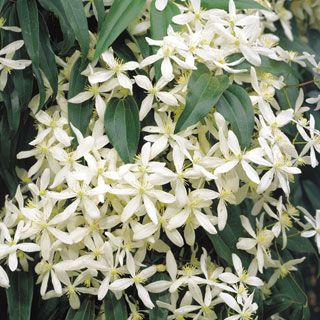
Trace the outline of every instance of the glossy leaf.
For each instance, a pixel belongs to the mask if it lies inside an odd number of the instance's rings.
[[[69,123],[72,123],[75,127],[79,129],[83,135],[85,135],[92,114],[93,106],[93,100],[89,100],[79,104],[68,103],[68,117]],[[78,94],[84,90],[86,82],[86,77],[81,74],[82,69],[81,65],[81,61],[79,58],[75,63],[72,69],[71,73],[69,86],[68,99],[70,99]]]
[[[133,159],[136,153],[140,136],[140,131],[139,112],[138,107],[133,97],[129,96],[123,99],[112,98],[107,105],[104,122],[107,135],[110,141],[123,161],[127,163],[133,162]]]
[[[95,318],[95,303],[93,299],[91,298],[87,298],[86,300],[82,302],[79,309],[77,310],[70,308],[65,319],[66,320],[94,320]]]
[[[39,24],[37,4],[35,0],[17,0],[17,11],[24,43],[26,47],[29,56],[32,61],[32,63],[35,67],[39,67],[40,63],[40,49]]]
[[[227,0],[202,0],[201,3],[202,7],[208,9],[220,9],[228,11],[229,1]],[[268,10],[268,9],[257,2],[253,0],[234,0],[237,9],[259,9]]]
[[[62,53],[64,53],[68,51],[73,44],[75,40],[75,35],[68,21],[62,2],[61,1],[63,0],[54,0],[56,1],[48,0],[38,0],[41,5],[47,10],[52,12],[58,17],[61,29],[63,33],[64,39],[63,44],[61,49]]]
[[[70,25],[75,35],[75,36],[79,43],[81,49],[82,61],[86,59],[89,49],[89,39],[88,24],[84,9],[82,0],[69,0],[67,1],[62,1],[63,6],[65,11],[65,14]]]
[[[42,18],[40,20],[40,68],[44,73],[49,82],[53,92],[52,95],[52,99],[54,99],[57,93],[58,87],[58,71],[54,53],[51,47],[49,33],[46,25]]]
[[[241,87],[237,85],[231,85],[223,94],[217,104],[217,111],[222,114],[225,119],[230,123],[233,131],[237,136],[240,144],[242,148],[248,147],[251,142],[252,134],[254,127],[254,116],[253,107],[250,99],[246,91]]]
[[[102,53],[108,49],[117,38],[137,16],[138,16],[146,2],[146,0],[115,0],[112,5],[107,15],[104,20],[100,30],[97,42],[96,49],[94,56],[94,60],[98,58]]]
[[[187,128],[188,127],[194,125],[208,114],[218,101],[224,91],[228,88],[229,84],[229,80],[227,76],[223,75],[212,77],[210,74],[204,73],[194,82],[192,80],[192,86],[188,85],[188,92],[186,100],[186,104],[185,108],[179,118],[176,125],[175,131],[176,133]]]
[[[127,320],[128,318],[128,313],[125,299],[123,297],[119,300],[117,300],[114,294],[110,291],[109,291],[106,296],[104,300],[105,320]]]
[[[103,21],[105,17],[105,9],[103,0],[94,0],[94,3],[96,10],[98,18],[98,21],[99,29],[101,28]]]
[[[33,274],[30,272],[17,271],[9,274],[10,278],[10,286],[6,291],[8,307],[8,312],[9,320],[26,320],[30,319],[31,315],[31,308],[32,304],[34,283]]]

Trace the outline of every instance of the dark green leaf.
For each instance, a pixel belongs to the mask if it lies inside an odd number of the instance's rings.
[[[286,310],[292,306],[294,302],[286,295],[282,294],[278,294],[274,295],[271,303],[269,304],[271,305],[267,305],[265,309],[265,317],[267,318],[275,314],[280,313]]]
[[[219,100],[217,104],[217,111],[222,114],[227,121],[231,124],[231,128],[237,136],[240,144],[242,148],[248,147],[251,142],[252,134],[254,127],[254,113],[252,104],[250,99],[246,91],[241,87],[237,85],[231,85],[223,94]]]
[[[197,69],[193,71],[188,81],[188,88],[190,88],[194,87],[197,81],[200,77],[201,75],[206,74],[210,75],[211,74],[210,71],[206,65],[201,63],[199,63],[196,65]]]
[[[97,42],[96,49],[94,56],[95,61],[102,53],[108,49],[117,38],[127,27],[138,15],[141,11],[147,0],[115,0],[112,5],[110,10],[104,20],[101,28],[99,34]]]
[[[287,248],[292,251],[306,254],[308,253],[317,254],[311,242],[308,238],[305,238],[301,237],[300,232],[296,229],[295,228],[291,228],[287,233]],[[280,236],[279,240],[279,244],[282,243],[282,239]]]
[[[39,33],[39,24],[37,4],[35,0],[17,0],[17,10],[22,34],[25,46],[34,66],[38,68],[40,64],[40,52],[39,46],[40,42]]]
[[[202,7],[203,7],[207,9],[213,9],[217,8],[218,9],[222,9],[228,11],[229,1],[227,0],[202,0],[201,3]],[[257,2],[253,0],[235,0],[235,4],[237,9],[259,9],[268,10],[268,9]]]
[[[155,6],[155,0],[153,0],[151,5],[150,14],[150,19],[151,25],[150,30],[152,39],[160,40],[167,35],[167,30],[170,23],[175,30],[179,30],[179,26],[173,23],[172,22],[172,17],[179,14],[180,11],[176,4],[171,1],[169,1],[165,9],[162,11],[157,10]],[[156,80],[160,79],[161,75],[161,61],[155,62]],[[158,48],[152,47],[154,54]]]
[[[83,135],[85,135],[87,130],[92,113],[93,107],[93,100],[89,100],[79,104],[68,103],[68,119],[70,123],[80,130]],[[86,76],[81,75],[82,69],[81,65],[81,61],[79,58],[75,63],[72,69],[71,73],[69,86],[68,99],[70,99],[78,94],[84,90],[86,82]]]
[[[109,291],[106,296],[104,300],[105,320],[127,320],[128,316],[127,308],[125,300],[123,297],[119,300],[117,300],[114,294],[110,291]]]
[[[52,298],[47,300],[41,299],[39,299],[38,306],[37,305],[38,310],[42,311],[38,313],[35,320],[52,320],[65,319],[65,317],[67,313],[70,308],[70,305],[68,300],[66,296],[61,296],[63,297],[56,298]]]
[[[140,134],[139,109],[133,97],[129,96],[120,100],[116,98],[111,99],[108,104],[107,107],[104,120],[106,132],[112,144],[117,151],[122,160],[126,163],[132,162],[137,150]]]
[[[207,234],[218,256],[224,260],[228,265],[232,265],[232,253],[233,253],[229,247],[220,236],[220,234],[218,233],[214,235],[210,234]]]
[[[159,300],[166,303],[170,303],[170,294],[167,290],[163,292],[155,294],[150,294],[150,296],[155,306],[152,310],[150,310],[149,316],[149,320],[166,320],[168,316],[168,311],[167,309],[158,307],[156,303]],[[170,280],[170,278],[168,274],[161,272],[163,273],[156,273],[152,278],[152,282],[163,280]]]
[[[5,2],[5,0],[0,0],[0,11],[1,11],[3,6]]]
[[[306,197],[308,198],[314,209],[315,210],[319,208],[320,208],[320,200],[318,188],[316,184],[315,184],[310,180],[304,180],[302,186],[305,192]]]
[[[17,271],[9,273],[10,282],[10,286],[6,292],[7,296],[9,320],[26,320],[30,319],[31,315],[31,308],[33,296],[34,281],[32,272]]]
[[[58,88],[58,71],[54,53],[51,47],[48,29],[45,23],[41,17],[40,22],[40,68],[44,73],[49,82],[53,92],[52,95],[52,99],[54,100],[56,96]]]
[[[177,122],[175,130],[176,133],[187,128],[195,124],[207,115],[214,106],[218,101],[224,91],[228,88],[229,84],[229,80],[226,75],[222,75],[214,77],[204,72],[194,83],[192,79],[192,86],[188,85],[188,92],[186,100],[186,105],[184,109]]]
[[[43,7],[47,10],[52,12],[58,17],[60,24],[62,32],[63,32],[64,38],[62,49],[62,52],[67,52],[73,44],[75,39],[74,31],[72,29],[68,21],[62,2],[61,1],[63,0],[54,0],[56,1],[48,0],[38,0]]]
[[[7,111],[7,117],[11,135],[15,135],[18,130],[20,122],[21,110],[21,109],[18,92],[14,89],[13,91],[7,94],[3,93],[3,96],[5,104]]]
[[[84,9],[82,0],[70,0],[66,1],[62,1],[63,6],[65,11],[65,14],[79,44],[81,48],[82,61],[86,60],[89,49],[89,39],[88,24]]]
[[[91,298],[87,298],[86,300],[82,302],[80,308],[76,310],[70,308],[65,319],[66,320],[94,320],[95,318],[95,312],[94,307],[95,309],[95,303],[93,299]]]
[[[32,69],[35,77],[36,78],[39,92],[39,106],[38,110],[40,110],[43,106],[45,102],[46,97],[46,93],[44,83],[41,74],[40,70],[37,67],[33,66],[32,65]]]

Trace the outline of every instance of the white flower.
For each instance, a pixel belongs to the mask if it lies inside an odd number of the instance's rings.
[[[158,82],[153,86],[151,82],[147,76],[139,75],[134,77],[135,80],[138,86],[146,90],[148,93],[142,102],[141,107],[139,113],[139,118],[141,122],[152,108],[153,102],[155,98],[156,98],[166,104],[172,106],[178,105],[178,102],[174,95],[170,93],[165,91],[161,91],[168,83],[170,80],[168,79],[160,78]]]
[[[255,255],[258,263],[258,268],[261,273],[263,272],[263,268],[265,264],[266,259],[268,256],[267,250],[270,246],[274,237],[273,232],[263,227],[263,215],[259,222],[257,219],[257,228],[258,226],[257,232],[254,232],[248,218],[244,216],[240,216],[242,225],[252,238],[239,238],[239,239],[236,245],[238,249],[245,250],[249,252],[256,247]]]
[[[8,265],[10,270],[13,271],[17,270],[18,264],[17,251],[28,252],[35,252],[40,251],[39,245],[34,243],[17,243],[20,241],[22,234],[25,230],[24,231],[25,226],[23,221],[20,221],[17,226],[13,238],[12,238],[8,229],[6,225],[1,222],[0,225],[1,236],[5,239],[5,242],[0,244],[0,258],[4,258],[8,257]],[[6,283],[6,279],[4,277],[4,283]]]
[[[157,10],[162,11],[166,8],[168,1],[169,0],[156,0],[155,2],[155,6]]]
[[[113,51],[110,47],[110,49],[103,53],[101,56],[103,60],[107,65],[108,69],[106,70],[99,70],[88,76],[88,79],[91,84],[106,82],[114,76],[116,77],[120,86],[129,90],[132,92],[132,83],[130,79],[126,74],[127,71],[131,71],[136,69],[139,67],[139,63],[132,61],[124,63],[120,60],[114,57]]]
[[[149,278],[156,273],[156,266],[151,266],[145,269],[144,269],[137,273],[137,269],[136,266],[135,261],[131,254],[127,254],[127,261],[126,265],[129,272],[131,278],[123,278],[113,281],[109,287],[110,290],[115,291],[123,291],[134,284],[138,292],[138,295],[144,304],[147,308],[152,309],[154,305],[151,300],[148,292],[142,284]]]
[[[310,114],[310,118],[309,125],[308,127],[304,128],[300,125],[296,126],[299,132],[302,137],[307,143],[301,152],[301,154],[305,154],[309,149],[310,151],[310,155],[311,163],[312,167],[316,167],[318,165],[318,161],[315,152],[320,153],[320,133],[315,127],[315,120],[312,114]],[[309,130],[310,136],[308,136],[305,129]]]
[[[298,208],[301,210],[302,209],[303,213],[305,214],[305,218],[308,222],[310,225],[312,229],[310,230],[303,231],[301,234],[302,237],[310,238],[311,237],[315,237],[316,244],[319,252],[320,254],[320,210],[316,210],[316,214],[315,217],[313,217],[309,214],[303,208]]]
[[[254,315],[257,309],[258,309],[258,305],[255,303],[253,303],[253,297],[254,293],[253,293],[243,301],[237,302],[230,294],[222,292],[218,295],[230,308],[234,310],[238,314],[225,318],[225,320],[238,320],[236,319],[244,320],[251,319]]]
[[[4,90],[5,86],[6,86],[8,74],[12,69],[19,70],[25,69],[25,68],[31,64],[31,60],[13,60],[12,58],[15,52],[23,46],[24,42],[23,40],[18,40],[11,43],[4,47],[0,50],[0,56],[5,55],[5,57],[0,57],[0,70],[2,70],[0,76],[0,91]]]
[[[242,263],[240,259],[237,255],[233,253],[232,256],[233,265],[235,269],[236,273],[236,275],[230,272],[225,272],[221,274],[220,273],[219,279],[223,281],[224,282],[232,284],[240,282],[248,285],[255,286],[262,286],[264,282],[257,277],[249,274],[248,273],[247,271],[243,269]]]

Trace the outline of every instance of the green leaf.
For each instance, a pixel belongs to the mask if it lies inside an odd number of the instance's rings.
[[[227,121],[231,124],[231,128],[237,136],[240,144],[242,148],[248,147],[251,142],[252,134],[254,127],[254,113],[252,104],[250,99],[245,89],[237,85],[231,85],[223,94],[217,104],[217,111],[222,114]]]
[[[139,14],[143,8],[147,0],[115,0],[112,5],[109,12],[105,18],[102,25],[99,33],[97,42],[96,49],[93,60],[96,60],[102,53],[108,49],[117,38],[127,27]]]
[[[75,35],[69,23],[62,3],[61,0],[54,0],[56,1],[48,0],[38,0],[42,7],[49,11],[53,12],[58,18],[64,37],[63,45],[61,50],[63,54],[64,53],[67,52],[73,44],[75,40]]]
[[[197,73],[198,80],[194,81],[191,75],[191,79],[192,86],[188,85],[188,92],[186,100],[186,105],[176,124],[175,133],[183,130],[190,126],[194,125],[208,114],[218,101],[224,91],[228,88],[229,84],[228,76],[224,75],[213,77],[209,74],[205,73],[200,75]]]
[[[17,0],[17,11],[21,29],[22,34],[25,46],[34,66],[38,68],[40,64],[40,52],[39,45],[40,41],[39,34],[39,24],[37,4],[35,0]]]
[[[3,6],[5,2],[5,0],[0,0],[0,11],[1,11]]]
[[[201,2],[201,6],[206,9],[220,9],[228,11],[229,1],[230,0],[202,0]],[[268,10],[268,9],[257,2],[253,0],[235,0],[235,4],[237,9],[259,9]]]
[[[45,96],[46,96],[44,84],[41,74],[40,69],[40,41],[39,24],[38,11],[37,4],[35,0],[17,0],[17,11],[23,38],[25,46],[29,56],[32,61],[32,67],[34,75],[36,78],[40,97],[39,102],[39,109],[42,107],[45,101]]]
[[[65,319],[66,320],[94,320],[95,318],[95,312],[94,307],[95,309],[95,303],[93,299],[91,298],[87,298],[86,300],[82,302],[80,308],[77,310],[70,308]]]
[[[319,208],[320,208],[320,203],[319,190],[316,184],[310,180],[305,180],[302,185],[303,188],[305,192],[306,197],[308,198],[314,209],[315,210]]]
[[[88,24],[84,9],[82,0],[69,0],[67,1],[63,0],[62,2],[65,12],[65,14],[79,44],[81,49],[82,61],[86,60],[89,49],[89,39]]]
[[[40,24],[40,68],[44,73],[49,82],[53,92],[52,95],[52,99],[54,100],[57,94],[58,88],[58,71],[54,53],[51,47],[48,29],[45,23],[41,17]]]
[[[104,120],[106,132],[112,144],[117,151],[122,160],[126,163],[132,162],[137,150],[140,136],[140,131],[139,112],[137,104],[133,97],[129,96],[124,99],[113,98],[108,102]]]
[[[104,5],[103,0],[94,0],[94,4],[97,12],[98,19],[98,23],[99,29],[101,28],[103,21],[105,17],[105,9]]]
[[[66,296],[61,296],[63,297],[47,299],[49,300],[40,299],[37,306],[38,310],[41,310],[41,312],[37,313],[35,320],[50,320],[65,319],[65,317],[67,313],[70,308],[70,305],[68,300]]]
[[[4,93],[2,94],[7,111],[7,117],[11,135],[15,135],[19,128],[20,121],[21,115],[21,107],[18,93],[15,89],[11,92],[6,94]]]
[[[229,247],[224,241],[221,237],[219,233],[215,234],[216,235],[209,234],[207,233],[208,236],[218,256],[224,260],[229,266],[232,265],[232,253],[233,253]]]
[[[110,291],[109,291],[106,296],[104,300],[105,320],[127,320],[128,316],[127,308],[125,300],[123,297],[119,300],[117,300],[114,294]]]
[[[30,319],[31,315],[31,308],[33,296],[34,281],[32,272],[17,271],[9,273],[10,282],[10,286],[6,291],[8,306],[8,310],[9,320],[26,320]]]
[[[294,302],[288,296],[284,294],[275,294],[270,304],[267,305],[265,309],[265,314],[264,314],[266,319],[275,314],[280,313],[286,310],[291,307]]]
[[[85,135],[92,115],[93,105],[93,100],[89,100],[79,104],[68,103],[68,119],[70,123],[80,130],[83,135]],[[84,90],[87,78],[85,76],[81,75],[82,69],[81,65],[81,61],[79,58],[75,63],[72,69],[70,77],[69,89],[68,96],[68,100],[75,96]]]
[[[163,37],[167,35],[167,30],[169,25],[172,25],[173,29],[177,31],[181,27],[171,22],[173,17],[174,16],[180,14],[180,11],[176,4],[171,1],[169,1],[165,9],[162,11],[157,10],[155,6],[155,0],[153,0],[151,5],[150,14],[150,21],[151,25],[150,30],[152,39],[159,40],[163,39]],[[162,60],[155,62],[156,79],[159,80],[161,76],[161,64]],[[158,50],[154,46],[152,49],[154,53]]]
[[[155,294],[156,293],[151,293],[150,296],[155,306],[149,313],[149,320],[166,320],[168,316],[168,310],[164,308],[160,308],[155,302],[159,300],[166,303],[170,303],[170,293],[167,291],[163,291],[163,292]],[[161,272],[163,273],[156,273],[152,278],[152,282],[153,282],[161,280],[170,280],[170,278],[167,273]]]
[[[188,81],[188,88],[190,88],[194,87],[197,81],[200,77],[201,75],[206,74],[210,75],[211,73],[207,66],[205,64],[199,63],[196,65],[197,69],[193,71]]]
[[[308,238],[301,237],[300,232],[295,228],[290,228],[290,229],[287,233],[287,249],[291,250],[292,251],[305,254],[309,253],[317,255],[317,253],[314,247],[311,242]],[[282,245],[282,237],[279,237],[277,242]]]

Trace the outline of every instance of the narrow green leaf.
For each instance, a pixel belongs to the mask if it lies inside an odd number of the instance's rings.
[[[207,233],[208,236],[218,256],[224,260],[228,265],[232,265],[232,252],[229,247],[220,236],[219,233],[215,234],[216,235],[209,234]]]
[[[58,17],[62,32],[63,32],[64,39],[62,49],[61,48],[62,53],[64,53],[68,51],[73,44],[75,40],[75,36],[74,32],[69,23],[62,3],[61,0],[54,0],[56,1],[48,0],[38,0],[42,7],[49,11],[53,12],[54,13],[56,17]]]
[[[275,314],[280,313],[288,309],[293,305],[294,301],[291,300],[290,297],[287,296],[283,294],[277,294],[279,295],[274,295],[271,304],[266,306],[264,315],[266,319]]]
[[[31,308],[33,296],[33,292],[34,284],[33,274],[30,272],[17,271],[19,272],[15,272],[9,273],[10,282],[10,286],[6,291],[8,307],[8,312],[9,320],[26,320],[30,319],[31,315]]]
[[[159,300],[166,303],[170,303],[170,293],[167,291],[165,291],[160,293],[154,294],[156,293],[150,294],[150,296],[155,306],[149,313],[149,320],[166,320],[168,316],[168,310],[164,308],[160,308],[155,302]],[[157,273],[153,276],[151,281],[153,282],[161,280],[170,280],[170,278],[167,273],[161,272],[163,273]]]
[[[6,107],[7,113],[7,117],[11,135],[15,135],[19,128],[21,113],[21,106],[20,104],[18,92],[15,90],[11,91],[13,92],[7,93],[8,94],[3,93],[4,102]]]
[[[39,299],[39,301],[37,307],[38,310],[41,310],[41,312],[37,313],[35,320],[50,320],[65,319],[65,317],[67,313],[70,308],[70,305],[68,300],[65,296],[61,296],[63,297],[48,299],[49,300]]]
[[[95,309],[94,311],[95,305],[94,300],[91,298],[87,298],[86,300],[82,302],[80,308],[77,310],[70,308],[65,319],[66,320],[94,320],[95,318]]]
[[[137,16],[141,11],[147,0],[115,0],[112,5],[110,10],[104,20],[98,37],[95,54],[94,55],[94,60],[96,60],[102,53],[108,49],[117,38]]]
[[[79,44],[81,49],[82,61],[86,60],[89,49],[89,39],[88,24],[84,9],[82,0],[70,0],[66,1],[62,1],[63,6],[65,11],[65,14]]]
[[[150,14],[150,21],[151,25],[150,30],[152,39],[160,40],[167,35],[167,30],[169,25],[173,25],[171,26],[175,29],[173,30],[177,30],[181,27],[171,22],[174,15],[179,15],[180,11],[176,4],[171,1],[169,1],[165,9],[162,11],[157,10],[155,6],[155,0],[153,0],[151,5]],[[161,75],[161,64],[162,60],[155,62],[156,80],[160,79]],[[157,48],[151,47],[154,53],[157,51]]]
[[[210,111],[218,101],[224,91],[228,88],[229,84],[229,78],[225,75],[221,75],[213,78],[210,74],[203,73],[194,83],[192,79],[192,86],[188,85],[188,92],[186,100],[186,104],[185,108],[179,118],[176,125],[175,131],[176,133],[187,128],[195,124],[208,114]]]
[[[34,66],[38,68],[40,64],[40,52],[39,45],[40,41],[39,34],[39,26],[38,11],[37,4],[35,0],[17,0],[17,11],[23,38],[27,51],[31,59]]]
[[[128,319],[128,315],[126,303],[124,298],[123,297],[119,300],[117,300],[113,293],[109,291],[106,296],[104,300],[105,320],[126,320]]]
[[[217,104],[217,111],[222,114],[227,121],[231,124],[232,129],[237,136],[239,140],[240,145],[244,148],[249,146],[251,142],[252,133],[254,128],[254,113],[252,104],[250,99],[246,91],[241,87],[237,85],[231,85],[223,94]]]
[[[92,113],[93,109],[93,102],[91,99],[80,104],[68,103],[68,119],[70,123],[80,130],[83,135],[85,135],[87,130]],[[81,75],[82,69],[81,65],[81,61],[79,58],[75,63],[72,69],[70,77],[69,89],[68,96],[68,100],[75,96],[84,90],[87,78],[85,76]]]
[[[108,104],[107,107],[104,120],[106,132],[112,144],[117,151],[122,160],[126,163],[132,162],[137,150],[140,136],[140,131],[139,112],[138,107],[133,97],[129,96],[120,100],[116,98],[111,99]]]
[[[51,47],[48,29],[41,16],[40,23],[40,67],[43,72],[48,80],[53,91],[52,96],[53,101],[56,96],[58,89],[58,71],[54,53]]]
[[[320,203],[319,190],[316,184],[310,180],[304,180],[302,186],[303,189],[305,193],[305,195],[309,200],[314,209],[315,210],[319,208],[320,208]]]
[[[32,65],[32,69],[35,77],[36,78],[39,92],[39,105],[38,110],[40,110],[43,106],[45,102],[46,96],[45,86],[44,84],[40,70],[36,66]]]
[[[228,11],[229,1],[230,0],[202,0],[201,3],[202,7],[208,9],[222,9]],[[237,9],[259,9],[268,10],[268,9],[257,2],[253,0],[235,0],[235,4]]]
[[[99,31],[101,28],[102,24],[105,17],[105,9],[104,5],[103,0],[94,0],[94,3],[96,10],[98,18]]]
[[[3,6],[5,2],[5,0],[0,0],[0,11],[1,11]]]

